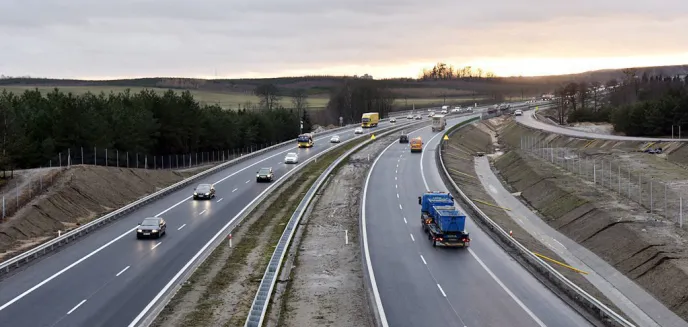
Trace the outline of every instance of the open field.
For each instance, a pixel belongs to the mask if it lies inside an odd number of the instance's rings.
[[[133,93],[137,93],[145,89],[152,90],[161,94],[167,91],[167,89],[161,88],[132,87],[118,86],[50,86],[44,85],[40,86],[18,85],[9,85],[0,87],[10,92],[21,94],[27,90],[39,89],[43,94],[52,91],[55,87],[64,92],[70,92],[77,95],[83,94],[90,92],[96,94],[103,92],[107,94],[111,92],[118,93],[123,92],[128,89]],[[257,105],[259,98],[247,92],[215,92],[209,91],[189,90],[196,100],[204,104],[216,104],[228,109],[237,109],[239,105],[243,106],[247,101]],[[313,96],[308,99],[309,106],[315,108],[321,108],[326,106],[329,98],[320,96],[317,97]],[[281,104],[286,107],[292,107],[291,97],[282,97]],[[183,90],[174,90],[177,92],[183,92]]]

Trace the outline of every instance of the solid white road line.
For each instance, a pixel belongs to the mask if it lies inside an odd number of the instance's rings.
[[[221,202],[223,199],[224,198],[219,198],[221,199],[217,200],[217,203]]]
[[[237,188],[236,188],[231,191],[234,192],[235,192],[239,189]]]
[[[425,265],[427,265],[427,263],[423,256],[424,255],[420,255],[420,257]]]
[[[130,266],[128,266],[126,267],[118,273],[117,272],[116,277],[120,276],[120,275],[130,268]]]
[[[162,242],[158,242],[158,243],[154,245],[151,249],[154,249],[158,247],[161,243]]]
[[[73,312],[78,308],[84,303],[87,301],[84,299],[69,311],[68,310],[67,315],[71,314]]]
[[[405,223],[406,225],[407,223],[407,221],[405,217],[403,218]]]
[[[180,230],[186,226],[186,224],[181,225],[178,229],[179,230]]]
[[[441,284],[437,284],[437,286],[442,294],[445,298],[447,297],[445,292],[443,290],[441,286],[439,285]]]
[[[413,235],[411,233],[410,236],[413,242],[415,242],[415,239]]]
[[[206,211],[207,210],[204,210],[200,212],[199,215],[203,215]]]
[[[0,306],[0,311],[1,311],[52,280],[89,258],[98,253],[112,244],[126,236],[139,227],[137,226],[126,231],[122,234],[76,261],[68,266],[57,272],[6,303]],[[258,164],[296,148],[295,146],[282,151],[267,157],[234,172],[212,184],[218,184]],[[168,208],[157,214],[156,217],[160,216],[192,198],[191,196],[185,198]],[[268,186],[264,192],[270,189]],[[227,226],[233,222],[233,220],[227,225]],[[241,214],[246,208],[239,213]]]
[[[246,184],[250,182],[250,180],[248,180],[245,182]]]
[[[470,247],[468,250],[472,256],[481,266],[506,293],[529,315],[540,327],[547,327],[525,304],[517,297],[506,286],[482,261],[475,253]],[[420,172],[425,186],[427,191],[430,191],[430,189],[426,179],[423,167],[423,155],[425,154],[425,150],[421,155],[420,164]],[[439,133],[430,139],[427,143],[429,145],[433,139],[440,135],[443,135],[443,133]]]

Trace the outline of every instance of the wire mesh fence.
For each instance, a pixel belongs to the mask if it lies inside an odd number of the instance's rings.
[[[585,155],[581,149],[576,149],[556,147],[541,139],[532,137],[521,137],[521,148],[536,157],[549,162],[594,184],[608,189],[629,200],[637,203],[646,208],[648,213],[665,217],[668,220],[676,222],[682,227],[684,215],[684,203],[686,199],[683,194],[681,189],[684,183],[678,181],[672,182],[658,180],[644,170],[634,169],[631,165],[612,160],[597,159]]]

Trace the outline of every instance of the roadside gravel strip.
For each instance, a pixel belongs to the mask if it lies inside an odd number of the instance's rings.
[[[301,222],[302,237],[294,239],[280,280],[288,283],[278,291],[266,326],[292,327],[309,326],[374,326],[374,318],[367,299],[360,247],[359,230],[359,202],[365,177],[374,159],[385,147],[398,138],[398,133],[384,137],[355,153],[332,174],[328,183],[312,206],[312,210]]]
[[[232,235],[232,248],[229,247],[229,238],[223,241],[194,273],[157,317],[152,326],[192,326],[196,327],[207,326],[242,326],[246,318],[252,301],[276,244],[284,230],[287,222],[309,188],[323,171],[336,159],[350,149],[367,139],[363,138],[345,145],[306,165],[301,171],[290,177],[261,205],[254,210],[242,224],[235,229]]]

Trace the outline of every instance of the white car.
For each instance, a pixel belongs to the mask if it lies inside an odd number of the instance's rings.
[[[390,118],[390,123],[396,123],[396,118]]]
[[[354,131],[355,134],[363,134],[363,128],[361,127],[357,127]]]
[[[406,116],[407,117],[405,118],[410,120],[414,118],[415,117],[411,114],[410,114]]]
[[[519,109],[520,110],[515,110],[514,115],[517,116],[522,116],[523,112],[523,111]]]
[[[337,135],[335,135],[331,137],[330,142],[333,143],[340,143],[340,137]]]
[[[447,114],[448,113],[446,109],[442,109],[444,110],[441,110],[441,114]]]
[[[461,109],[459,108],[455,108],[450,111],[453,113],[460,113],[461,111]]]
[[[428,115],[428,117],[432,117],[436,114],[434,112],[430,112]]]
[[[285,163],[288,164],[294,164],[298,163],[298,157],[297,153],[291,152],[285,156]]]

